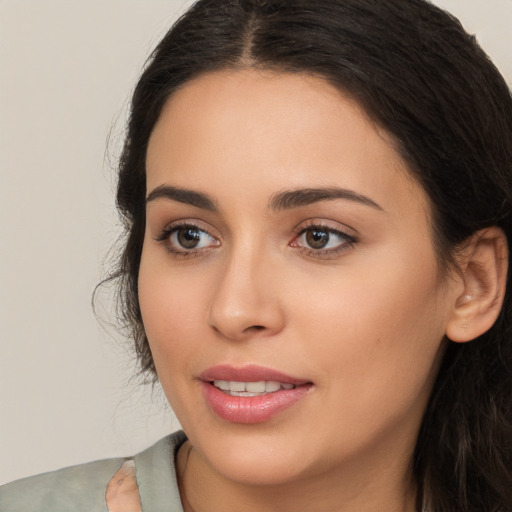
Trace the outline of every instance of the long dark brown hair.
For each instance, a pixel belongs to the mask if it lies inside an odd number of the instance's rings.
[[[172,93],[200,74],[219,69],[262,68],[294,73],[305,72],[321,76],[356,100],[374,121],[392,135],[412,174],[427,193],[432,205],[433,238],[440,266],[451,267],[455,249],[476,231],[489,226],[499,226],[512,241],[512,98],[506,83],[484,52],[453,16],[422,0],[200,0],[174,25],[154,51],[134,92],[127,136],[119,168],[117,203],[125,223],[127,239],[118,270],[123,316],[133,335],[142,371],[155,376],[155,368],[143,327],[138,301],[137,281],[145,226],[145,162],[148,140],[164,104]],[[512,512],[512,286],[509,272],[504,306],[495,325],[478,339],[461,345],[450,342],[419,432],[413,463],[418,490],[417,511],[426,503],[429,512]]]

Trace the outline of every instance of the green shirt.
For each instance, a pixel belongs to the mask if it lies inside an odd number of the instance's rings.
[[[19,480],[0,487],[0,512],[104,512],[108,510],[105,499],[106,488],[112,477],[125,461],[131,459],[135,461],[137,480],[143,512],[183,512],[178,489],[175,466],[175,455],[178,449],[186,440],[185,434],[180,431],[164,438],[146,450],[132,457],[107,459],[71,467]]]

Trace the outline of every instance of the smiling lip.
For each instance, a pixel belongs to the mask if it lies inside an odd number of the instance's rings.
[[[277,371],[264,367],[253,365],[241,367],[235,367],[228,365],[220,365],[211,368],[201,373],[200,377],[204,397],[210,409],[221,418],[230,422],[247,424],[264,422],[281,413],[296,403],[306,395],[313,386],[311,382],[304,379],[298,379]],[[234,396],[220,389],[213,384],[214,381],[243,382],[277,382],[288,386],[293,385],[292,389],[283,389],[254,396]]]

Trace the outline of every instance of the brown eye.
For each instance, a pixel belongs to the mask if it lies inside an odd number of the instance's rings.
[[[190,228],[187,227],[176,230],[176,238],[180,246],[186,249],[194,249],[200,244],[202,232],[196,228]]]
[[[182,253],[192,252],[210,248],[219,245],[219,241],[214,237],[204,230],[194,225],[185,225],[177,226],[165,231],[157,240],[165,243],[171,252]]]
[[[323,249],[328,245],[330,236],[328,231],[315,228],[314,229],[310,229],[306,231],[305,235],[305,239],[308,245],[313,249]]]
[[[302,230],[292,242],[290,246],[303,248],[310,255],[314,255],[318,257],[332,257],[344,250],[353,246],[357,241],[354,237],[336,229],[319,225],[315,226],[313,225]]]

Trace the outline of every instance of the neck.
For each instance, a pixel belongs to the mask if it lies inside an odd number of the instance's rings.
[[[343,467],[334,468],[327,473],[290,482],[273,485],[253,485],[234,481],[226,478],[215,470],[190,444],[186,443],[179,451],[177,461],[178,479],[184,512],[237,512],[241,510],[245,512],[357,512],[415,512],[415,489],[410,468],[410,453],[406,454],[394,453],[393,457],[386,457],[386,464],[381,464],[373,457],[374,461],[364,460],[348,463]]]

